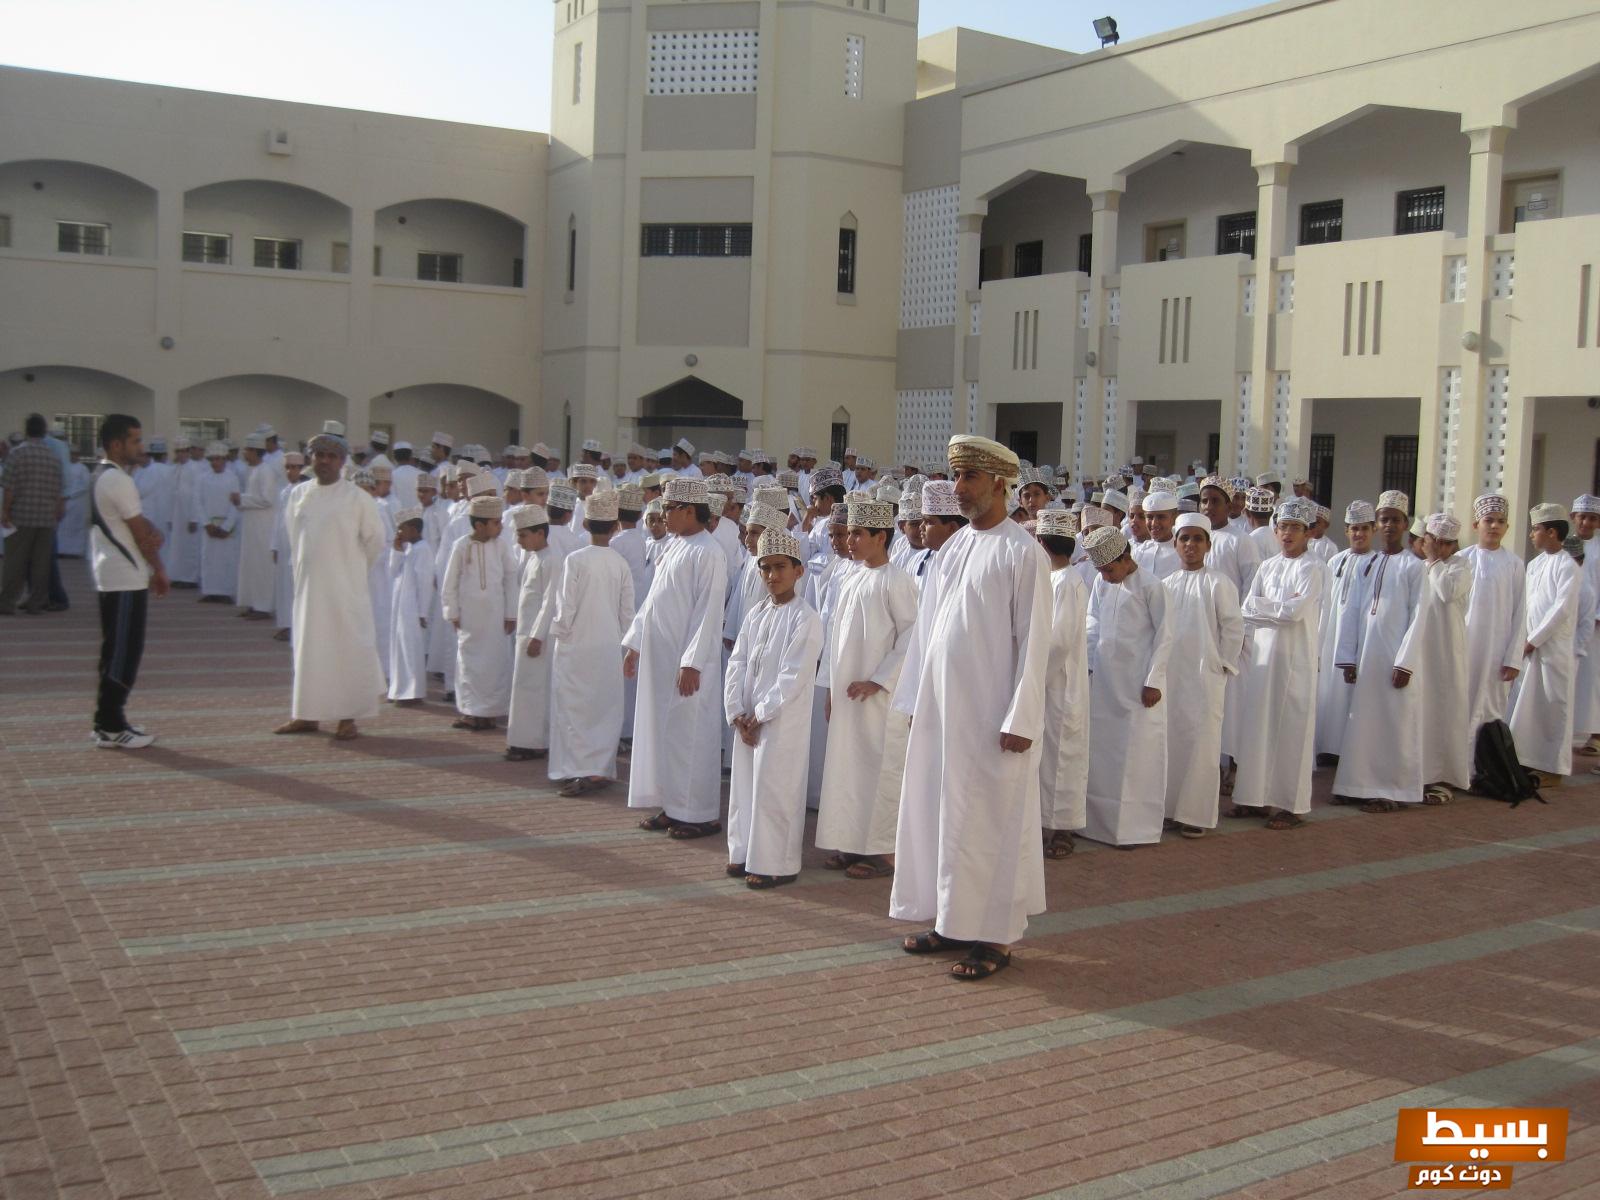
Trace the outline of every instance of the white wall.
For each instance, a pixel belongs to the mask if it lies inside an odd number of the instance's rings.
[[[525,444],[558,436],[559,430],[521,430],[520,410],[507,399],[476,388],[447,384],[428,384],[404,388],[372,399],[370,409],[372,422],[392,424],[394,441],[410,441],[418,454],[427,451],[434,430],[451,433],[457,447],[471,441],[484,445],[497,457],[501,447],[513,440],[512,433]]]
[[[102,417],[111,413],[124,413],[140,420],[149,435],[160,431],[152,429],[153,403],[150,389],[125,378],[97,371],[66,367],[42,366],[0,373],[0,435],[22,430],[27,415],[37,411],[53,424],[58,416],[73,414],[94,414]]]
[[[495,286],[512,286],[513,259],[524,258],[524,231],[521,225],[500,213],[478,205],[452,200],[415,200],[381,209],[375,216],[375,244],[381,248],[381,276],[391,278],[418,279],[418,252],[460,253],[463,257],[463,277],[459,282]],[[564,273],[565,254],[553,266]]]
[[[325,419],[346,420],[346,399],[333,391],[301,380],[272,375],[240,375],[203,382],[180,392],[179,416],[184,419],[228,420],[228,438],[237,441],[263,422],[271,424],[286,444],[303,441],[320,431]],[[350,434],[358,438],[363,431],[351,429]]]
[[[301,240],[301,270],[326,273],[332,271],[332,244],[350,242],[350,210],[346,205],[314,191],[292,185],[263,180],[237,180],[196,188],[185,195],[184,231],[232,235],[232,266],[251,267],[254,263],[253,237]]]
[[[1534,457],[1531,475],[1534,502],[1556,501],[1570,508],[1574,497],[1594,491],[1597,457],[1600,452],[1600,408],[1591,408],[1588,397],[1544,397],[1534,400]]]
[[[1334,532],[1340,534],[1345,509],[1351,501],[1358,498],[1376,502],[1381,489],[1384,437],[1390,435],[1413,435],[1418,432],[1419,402],[1411,398],[1377,400],[1319,399],[1312,403],[1312,433],[1335,435],[1332,504]],[[1412,495],[1413,508],[1418,499]],[[1344,545],[1341,533],[1337,540]]]
[[[11,249],[32,254],[57,253],[57,220],[110,224],[110,255],[125,258],[152,258],[155,254],[155,192],[151,187],[117,172],[82,163],[46,160],[12,162],[0,167],[0,213],[11,217]]]

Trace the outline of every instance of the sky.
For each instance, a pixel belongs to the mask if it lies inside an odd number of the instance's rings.
[[[226,0],[0,0],[0,61],[8,65],[532,130],[548,130],[552,0]],[[1253,6],[1260,0],[924,0],[920,7],[920,34],[961,25],[1081,52],[1098,47],[1090,22],[1103,15],[1116,17],[1124,41]]]

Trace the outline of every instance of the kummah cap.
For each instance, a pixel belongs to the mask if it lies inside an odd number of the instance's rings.
[[[1403,514],[1409,514],[1409,497],[1403,492],[1395,490],[1381,492],[1375,507],[1379,510],[1386,508],[1396,509]]]
[[[799,562],[803,562],[799,541],[791,534],[784,529],[768,527],[764,530],[757,543],[757,561],[772,556],[784,556]]]
[[[873,495],[876,500],[887,503],[898,504],[902,497],[902,491],[891,483],[883,483],[873,491]]]
[[[810,446],[801,446],[796,448],[795,453],[796,457],[802,459],[810,459],[814,460],[818,457],[816,449]],[[772,461],[770,456],[761,455],[757,461]]]
[[[1047,509],[1041,509],[1036,518],[1036,532],[1038,536],[1076,537],[1078,531],[1077,520],[1071,512],[1063,509]]]
[[[1192,499],[1198,497],[1200,491],[1200,487],[1193,483],[1184,482],[1176,487],[1176,495],[1181,499]]]
[[[1198,490],[1202,491],[1206,488],[1214,488],[1222,492],[1227,499],[1231,500],[1235,494],[1235,490],[1231,482],[1218,475],[1208,475],[1200,483]]]
[[[1259,514],[1270,514],[1276,504],[1276,498],[1271,491],[1263,487],[1252,486],[1246,492],[1246,511]]]
[[[393,474],[393,470],[392,466],[380,463],[376,463],[368,468],[373,476],[375,481],[392,481]]]
[[[1355,500],[1348,505],[1345,514],[1344,521],[1347,526],[1375,523],[1375,508],[1371,502],[1363,500]]]
[[[567,473],[571,480],[584,479],[599,480],[599,470],[594,464],[584,463],[578,463],[571,466]]]
[[[614,521],[618,519],[619,507],[616,490],[612,489],[595,493],[586,500],[585,515],[586,519],[598,521]]]
[[[704,477],[705,485],[708,491],[725,494],[731,494],[735,489],[737,485],[729,476],[717,474]]]
[[[953,482],[946,480],[930,480],[922,488],[920,496],[923,517],[956,517],[961,515]]]
[[[1460,520],[1448,513],[1436,513],[1429,516],[1426,520],[1426,532],[1436,538],[1451,541],[1459,540],[1461,525]]]
[[[1231,495],[1237,495],[1248,491],[1252,485],[1252,481],[1247,477],[1232,477],[1228,480],[1231,490]]]
[[[504,503],[498,496],[490,495],[475,497],[469,504],[469,517],[474,518],[499,518],[504,514],[505,508]]]
[[[646,490],[654,488],[661,488],[664,483],[664,475],[659,472],[653,472],[642,475],[638,482],[639,486]]]
[[[1570,520],[1568,510],[1558,503],[1549,502],[1533,506],[1529,513],[1530,525],[1534,526],[1554,522],[1566,522]]]
[[[1091,494],[1090,499],[1090,503],[1098,507],[1103,504],[1105,493],[1103,490],[1094,490]]]
[[[468,478],[481,474],[481,469],[468,459],[463,458],[454,464],[454,472],[457,479]]]
[[[1147,495],[1154,495],[1160,493],[1176,496],[1176,484],[1170,479],[1163,477],[1158,477],[1149,481]]]
[[[1571,506],[1571,513],[1575,515],[1581,513],[1600,515],[1600,496],[1586,494],[1575,498]]]
[[[714,452],[712,456],[714,461],[720,465],[729,467],[736,466],[737,461],[734,455],[725,451],[719,450]]]
[[[252,432],[243,438],[243,447],[247,449],[252,449],[264,451],[266,447],[266,437],[258,432]]]
[[[513,527],[517,530],[526,529],[549,524],[549,518],[547,510],[543,506],[536,504],[525,504],[518,507],[513,511],[512,520]]]
[[[903,481],[903,491],[907,493],[920,491],[928,481],[928,476],[919,472],[915,472]]]
[[[664,501],[660,498],[654,498],[647,502],[644,513],[647,518],[651,516],[664,516]]]
[[[1081,519],[1082,528],[1086,530],[1098,527],[1111,527],[1117,524],[1114,514],[1111,510],[1091,504],[1085,506],[1082,512]]]
[[[745,528],[757,527],[765,529],[786,529],[787,517],[785,512],[768,504],[756,503],[749,506],[743,515]]]
[[[431,444],[444,446],[447,450],[454,447],[454,440],[451,434],[441,431],[434,431],[431,437]]]
[[[753,491],[752,496],[754,503],[785,510],[789,501],[789,496],[787,490],[780,487],[759,487]]]
[[[305,455],[297,451],[287,451],[283,457],[283,461],[286,466],[305,466]],[[419,479],[419,488],[422,486]]]
[[[328,419],[323,422],[322,432],[338,437],[343,438],[346,436],[346,428],[343,422],[333,419]]]
[[[847,504],[847,523],[848,527],[871,529],[893,529],[895,519],[895,507],[892,503],[852,499]]]
[[[1330,508],[1320,504],[1317,505],[1317,520],[1331,523],[1332,516],[1332,512]]]
[[[425,473],[420,473],[416,481],[416,491],[421,492],[438,492],[438,482],[432,475]],[[285,462],[289,461],[289,456],[285,455]]]
[[[1053,476],[1050,472],[1034,467],[1027,467],[1020,470],[1017,481],[1018,489],[1031,485],[1039,485],[1044,487],[1048,493],[1054,494]]]
[[[1178,511],[1181,513],[1195,513],[1199,511],[1197,501],[1188,497],[1184,497],[1178,501]]]
[[[947,456],[951,470],[974,470],[1010,481],[1017,480],[1021,472],[1020,460],[1013,451],[992,439],[970,434],[952,435],[948,445]]]
[[[858,454],[856,457],[855,469],[860,470],[864,469],[871,470],[876,470],[876,465],[875,460],[869,456],[864,454]]]
[[[1183,513],[1175,520],[1175,532],[1190,528],[1204,530],[1209,540],[1211,533],[1210,522],[1204,515],[1197,513]]]
[[[557,509],[569,512],[575,510],[578,499],[575,489],[565,484],[557,483],[549,488],[546,508],[551,509]]]
[[[396,452],[401,450],[410,451],[414,449],[413,445],[410,442],[402,440],[394,444],[393,448]],[[268,432],[267,436],[274,436]]]
[[[1271,484],[1277,484],[1281,485],[1283,481],[1281,474],[1275,471],[1269,471],[1261,474],[1256,477],[1255,482],[1256,486],[1265,487]]]
[[[390,437],[389,433],[380,429],[378,430],[372,430],[369,435],[369,443],[380,446],[388,446],[390,442]]]
[[[516,458],[529,456],[531,452],[529,448],[520,444],[511,444],[504,447],[502,451],[502,457],[511,457]],[[396,449],[401,448],[397,446]]]
[[[914,492],[903,495],[899,512],[899,521],[915,521],[920,520],[922,513],[922,498],[920,492]]]
[[[350,481],[359,487],[376,487],[376,479],[372,472],[365,468],[358,468],[351,474]]]
[[[190,439],[186,436],[181,434],[175,437],[172,442],[172,446],[174,450],[186,450],[190,448],[192,444]]]
[[[602,450],[602,446],[598,439],[590,438],[584,440],[581,445],[582,450],[588,452],[600,453]]]
[[[1426,534],[1426,523],[1425,518],[1418,516],[1413,521],[1408,531],[1410,537],[1419,539]]]
[[[1288,522],[1300,523],[1309,529],[1316,519],[1316,504],[1311,500],[1300,497],[1294,497],[1277,506],[1276,523],[1281,524]]]
[[[348,457],[349,447],[343,437],[332,433],[325,432],[313,436],[309,441],[307,447],[309,452],[332,452],[342,457]],[[222,447],[220,451],[215,449],[221,443],[215,443],[207,449],[207,457],[226,454],[226,446]]]
[[[828,520],[830,524],[846,528],[848,513],[846,504],[836,504],[830,511]]]
[[[822,489],[843,485],[842,473],[837,468],[818,467],[811,474],[811,490],[813,495]]]
[[[1150,514],[1166,512],[1177,512],[1179,505],[1178,499],[1175,493],[1151,491],[1146,497],[1142,508],[1146,514]]]
[[[642,458],[652,459],[656,457],[656,451],[639,443],[635,442],[630,445],[627,452],[627,456],[636,456]]]
[[[542,488],[547,488],[551,485],[546,469],[535,467],[525,468],[521,473],[522,477],[521,486],[524,490]]]
[[[853,446],[847,446],[844,451],[844,456],[847,458],[856,458],[859,456],[857,448]]]
[[[695,446],[686,438],[680,438],[674,445],[674,449],[680,450],[693,460],[695,451]]]
[[[422,521],[424,517],[423,509],[419,506],[400,509],[395,515],[395,522],[397,526],[402,525],[409,521]]]
[[[219,441],[213,441],[206,446],[205,456],[208,458],[226,458],[228,451],[226,443]]]
[[[701,505],[709,505],[709,492],[705,480],[679,476],[667,480],[664,490],[664,500],[669,503],[679,503]]]
[[[1129,543],[1119,529],[1111,526],[1102,526],[1091,529],[1084,537],[1084,548],[1092,564],[1097,570],[1114,562],[1128,552]]]
[[[785,470],[777,473],[776,478],[778,486],[790,491],[797,490],[799,486],[799,473],[794,471]]]
[[[641,511],[645,503],[643,489],[636,485],[624,485],[615,489],[618,501],[619,511]]]
[[[1122,492],[1114,489],[1105,492],[1101,501],[1101,507],[1114,510],[1126,517],[1129,506],[1128,497]]]
[[[469,477],[467,485],[467,495],[469,500],[482,495],[493,495],[498,493],[498,484],[493,475],[487,472],[480,472]]]

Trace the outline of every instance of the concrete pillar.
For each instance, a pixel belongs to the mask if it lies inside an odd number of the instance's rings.
[[[1271,452],[1274,405],[1274,377],[1276,286],[1277,259],[1287,251],[1289,228],[1288,205],[1288,180],[1294,164],[1291,156],[1282,153],[1274,158],[1254,163],[1258,179],[1258,197],[1255,252],[1255,307],[1250,370],[1249,417],[1246,454],[1242,460],[1238,457],[1237,436],[1223,448],[1223,460],[1232,462],[1232,471],[1252,477],[1267,468]],[[1308,458],[1309,428],[1302,432],[1301,458]],[[1236,421],[1221,421],[1222,427],[1236,426]]]
[[[161,189],[156,198],[156,278],[154,324],[151,336],[160,349],[160,369],[157,378],[150,381],[153,389],[153,426],[146,434],[158,433],[170,439],[179,432],[179,384],[182,356],[192,349],[179,336],[182,324],[182,233],[184,221],[184,193],[176,189]],[[172,337],[170,347],[163,341]]]
[[[951,428],[953,433],[989,433],[980,408],[977,429],[969,428],[967,396],[966,339],[971,326],[971,311],[974,303],[968,296],[977,296],[979,287],[982,226],[985,212],[961,213],[957,220],[957,257],[955,323],[952,341],[951,387],[952,391],[952,417]]]
[[[1474,497],[1502,486],[1512,502],[1514,532],[1517,528],[1515,513],[1525,510],[1527,497],[1519,493],[1526,487],[1526,452],[1518,454],[1514,434],[1531,443],[1532,422],[1521,397],[1517,397],[1508,427],[1505,478],[1487,464],[1486,424],[1491,358],[1504,359],[1506,348],[1492,345],[1488,338],[1492,264],[1492,240],[1498,231],[1503,182],[1504,152],[1510,129],[1502,124],[1466,129],[1470,142],[1468,214],[1466,245],[1466,286],[1463,309],[1459,427],[1455,444],[1455,483],[1452,509],[1463,521],[1470,519]]]
[[[1085,366],[1085,402],[1084,427],[1076,432],[1083,446],[1084,475],[1096,479],[1103,477],[1115,463],[1108,462],[1104,445],[1105,355],[1107,342],[1106,305],[1106,278],[1117,273],[1118,212],[1126,184],[1124,176],[1114,176],[1102,187],[1091,183],[1088,195],[1091,203],[1091,264],[1089,284],[1089,321],[1088,352],[1094,356],[1094,364]]]

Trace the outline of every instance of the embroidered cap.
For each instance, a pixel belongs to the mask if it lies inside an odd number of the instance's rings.
[[[701,505],[709,505],[709,491],[705,480],[679,476],[667,480],[664,490],[664,499],[668,502]]]
[[[929,480],[921,490],[922,515],[926,517],[956,517],[961,515],[956,496],[954,483],[947,480]]]
[[[757,545],[757,561],[773,556],[784,556],[799,562],[803,561],[800,544],[794,536],[784,529],[768,527],[762,532]]]
[[[516,508],[512,514],[512,522],[515,529],[521,530],[550,524],[547,510],[542,506],[535,504],[526,504]]]
[[[1364,500],[1354,500],[1347,507],[1344,519],[1346,526],[1366,524],[1371,524],[1375,522],[1375,509],[1371,502]]]
[[[1458,540],[1461,527],[1459,519],[1448,513],[1436,513],[1429,516],[1426,521],[1426,532],[1436,538],[1452,541]]]
[[[1379,510],[1389,508],[1397,510],[1404,514],[1409,514],[1409,497],[1403,492],[1395,490],[1381,492],[1375,507]]]
[[[484,495],[474,498],[469,505],[469,515],[473,518],[500,518],[504,512],[504,502],[496,495]]]
[[[558,509],[569,513],[575,510],[578,499],[575,489],[565,484],[557,483],[549,486],[546,509]]]
[[[951,436],[946,455],[953,470],[974,470],[1008,480],[1017,480],[1021,471],[1020,460],[1012,450],[991,439],[971,434],[959,434]]]
[[[1039,536],[1076,537],[1078,530],[1076,517],[1069,511],[1064,509],[1047,509],[1041,509],[1036,518],[1036,532]]]
[[[1097,570],[1106,566],[1115,561],[1128,551],[1128,541],[1118,528],[1107,526],[1092,528],[1084,537],[1084,547],[1092,564]]]
[[[1530,525],[1534,526],[1554,522],[1566,522],[1570,520],[1568,510],[1558,503],[1550,502],[1534,506],[1529,510]]]
[[[1283,502],[1277,509],[1276,521],[1279,525],[1288,522],[1299,523],[1309,529],[1316,519],[1316,504],[1311,500],[1300,497],[1293,497]]]
[[[895,515],[895,505],[884,502],[852,499],[847,505],[847,525],[854,528],[877,529],[893,529]]]

